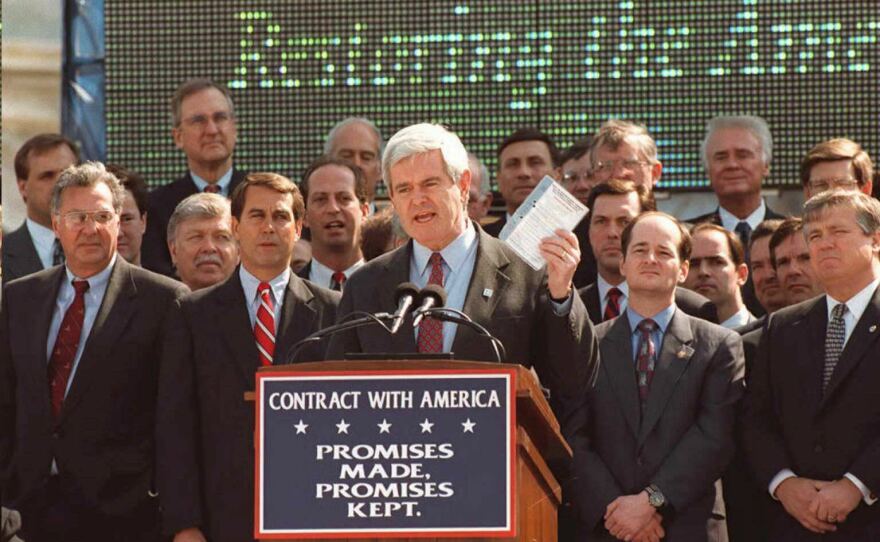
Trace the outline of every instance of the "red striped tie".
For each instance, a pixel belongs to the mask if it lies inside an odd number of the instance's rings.
[[[258,293],[260,300],[260,304],[257,310],[254,332],[261,366],[271,366],[273,361],[275,342],[275,329],[274,304],[271,295],[271,290],[268,283],[261,282],[258,287]]]

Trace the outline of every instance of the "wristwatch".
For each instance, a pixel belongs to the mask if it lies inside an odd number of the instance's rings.
[[[645,490],[648,494],[649,504],[660,512],[666,507],[667,503],[666,498],[656,485],[652,484],[645,488]]]

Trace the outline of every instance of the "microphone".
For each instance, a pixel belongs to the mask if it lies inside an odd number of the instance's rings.
[[[411,308],[419,294],[417,286],[411,282],[405,282],[397,286],[395,297],[395,302],[397,305],[397,309],[392,317],[393,321],[390,330],[390,334],[395,334],[401,326],[407,313],[410,312]]]
[[[419,292],[421,302],[420,306],[415,310],[414,315],[413,326],[417,328],[423,317],[433,308],[444,307],[447,295],[442,286],[435,284],[429,284]]]

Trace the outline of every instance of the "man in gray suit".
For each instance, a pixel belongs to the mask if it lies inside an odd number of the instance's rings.
[[[79,151],[74,143],[60,134],[40,134],[26,141],[16,154],[14,162],[18,188],[27,209],[26,221],[19,227],[5,236],[2,251],[3,270],[2,279],[4,283],[49,267],[63,263],[64,254],[52,228],[50,202],[53,189],[62,171],[68,167],[79,162]]]
[[[446,307],[460,309],[502,341],[507,354],[504,361],[535,367],[543,385],[551,390],[551,401],[565,436],[571,440],[583,427],[583,391],[590,386],[597,366],[597,350],[593,331],[582,302],[572,285],[572,278],[581,254],[574,234],[560,230],[541,244],[541,252],[547,262],[547,271],[534,271],[504,243],[488,235],[467,218],[466,207],[471,178],[466,151],[458,137],[439,125],[419,124],[404,128],[389,140],[383,158],[384,177],[388,182],[392,202],[411,243],[369,262],[351,276],[340,303],[340,318],[354,311],[395,311],[395,287],[408,280],[418,285],[439,284],[447,291]],[[410,315],[398,333],[392,335],[370,326],[333,337],[327,359],[338,359],[349,353],[453,352],[456,359],[495,361],[490,343],[469,328],[426,318],[415,330]]]
[[[733,455],[735,405],[742,393],[743,356],[740,337],[733,332],[683,313],[674,303],[675,287],[687,276],[691,237],[676,219],[663,213],[649,212],[634,219],[622,233],[623,259],[620,266],[629,286],[629,304],[620,317],[597,326],[602,362],[595,388],[587,390],[589,419],[588,427],[589,449],[575,450],[575,507],[583,526],[583,540],[685,541],[718,540],[708,532],[716,495],[715,484]]]
[[[153,489],[154,435],[159,348],[163,321],[174,300],[187,292],[185,285],[129,264],[117,254],[117,239],[124,192],[118,180],[100,164],[93,162],[65,170],[54,189],[51,206],[53,228],[66,254],[66,263],[7,283],[0,312],[0,472],[8,476],[2,481],[3,499],[22,513],[22,537],[29,542],[105,540],[109,541],[158,541],[158,506]]]

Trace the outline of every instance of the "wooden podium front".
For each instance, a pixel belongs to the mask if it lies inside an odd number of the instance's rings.
[[[533,374],[523,366],[517,365],[464,361],[420,361],[410,360],[378,361],[330,361],[260,368],[261,372],[287,371],[308,372],[346,372],[396,370],[463,370],[508,368],[516,371],[516,414],[515,515],[516,537],[406,537],[375,538],[334,536],[333,540],[386,541],[411,540],[421,542],[446,540],[469,541],[485,540],[500,541],[528,541],[553,542],[557,540],[557,511],[562,501],[559,478],[565,476],[572,453],[560,432],[559,426]],[[302,538],[291,538],[295,541],[328,539]]]

